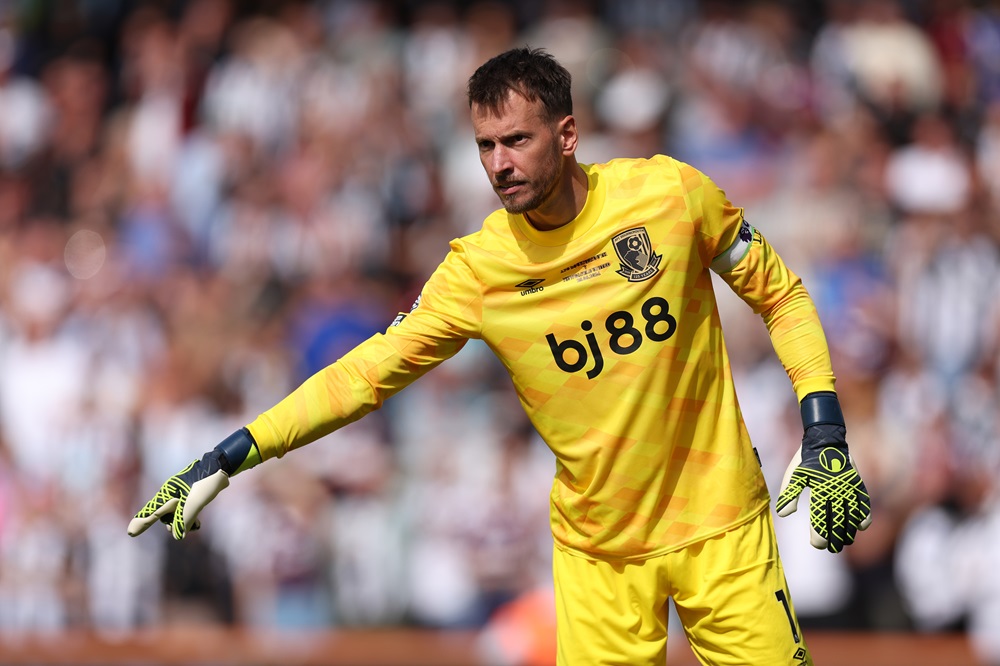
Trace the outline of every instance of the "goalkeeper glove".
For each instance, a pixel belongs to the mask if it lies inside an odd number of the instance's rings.
[[[811,529],[810,542],[814,547],[836,553],[854,542],[857,531],[866,529],[872,520],[870,499],[864,483],[852,462],[846,440],[846,428],[838,399],[834,392],[815,392],[807,395],[802,401],[800,407],[804,431],[801,449],[792,460],[785,473],[776,507],[778,515],[784,517],[796,512],[799,495],[808,486],[810,490],[809,508]]]
[[[229,477],[262,462],[255,442],[247,429],[243,427],[225,439],[211,451],[205,453],[200,460],[195,460],[183,470],[167,479],[157,492],[135,516],[128,525],[128,534],[133,537],[142,533],[158,521],[164,523],[175,539],[180,540],[190,531],[199,529],[200,523],[198,516],[202,509],[229,485]]]

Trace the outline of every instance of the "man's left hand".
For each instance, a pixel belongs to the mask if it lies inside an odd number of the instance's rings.
[[[872,521],[870,498],[862,478],[853,464],[846,441],[846,429],[843,425],[825,423],[809,426],[805,431],[801,448],[787,468],[776,505],[778,515],[784,517],[796,512],[799,495],[807,487],[811,488],[809,503],[811,531],[810,542],[814,547],[836,553],[854,542],[857,531],[866,529]]]

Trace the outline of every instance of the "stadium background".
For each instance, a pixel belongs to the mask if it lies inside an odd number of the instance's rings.
[[[983,0],[832,0],[828,2],[681,0],[467,2],[0,0],[0,663],[244,663],[539,664],[517,651],[550,638],[547,499],[553,461],[526,424],[500,366],[476,343],[358,424],[240,478],[203,515],[207,528],[177,545],[161,530],[130,541],[124,525],[163,479],[280,398],[304,378],[405,311],[453,237],[471,231],[496,204],[479,165],[468,124],[463,85],[477,64],[511,45],[546,46],[574,75],[582,161],[667,152],[711,174],[808,284],[827,328],[853,450],[874,498],[875,523],[838,558],[809,548],[804,515],[778,521],[779,538],[800,620],[825,664],[1000,664],[1000,427],[997,359],[1000,204],[1000,3]],[[760,322],[728,292],[719,292],[741,403],[773,493],[801,435],[793,394]],[[672,664],[688,663],[681,640]]]

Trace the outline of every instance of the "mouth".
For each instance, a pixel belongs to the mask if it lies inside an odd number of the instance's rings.
[[[501,195],[510,195],[516,193],[521,187],[523,183],[517,182],[509,182],[505,183],[497,183],[495,186],[496,191]]]

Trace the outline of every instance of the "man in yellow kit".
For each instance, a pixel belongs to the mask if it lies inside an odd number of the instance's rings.
[[[671,596],[695,654],[703,664],[769,666],[813,663],[797,623],[776,546],[767,489],[738,406],[709,270],[714,271],[762,317],[799,401],[805,433],[800,451],[789,466],[776,507],[780,516],[794,512],[801,490],[810,487],[811,544],[837,553],[870,523],[870,500],[849,456],[827,345],[814,305],[800,281],[708,176],[666,156],[583,165],[574,158],[578,140],[567,71],[544,51],[521,48],[502,53],[482,65],[468,81],[468,98],[481,162],[504,208],[491,214],[477,233],[452,241],[449,254],[428,280],[411,311],[303,383],[286,398],[166,482],[127,527],[133,537],[161,520],[179,540],[199,525],[198,514],[237,473],[309,443],[381,406],[382,402],[458,351],[468,339],[482,339],[504,363],[530,420],[555,454],[557,465],[551,496],[559,665],[663,666],[666,658],[667,600]]]

